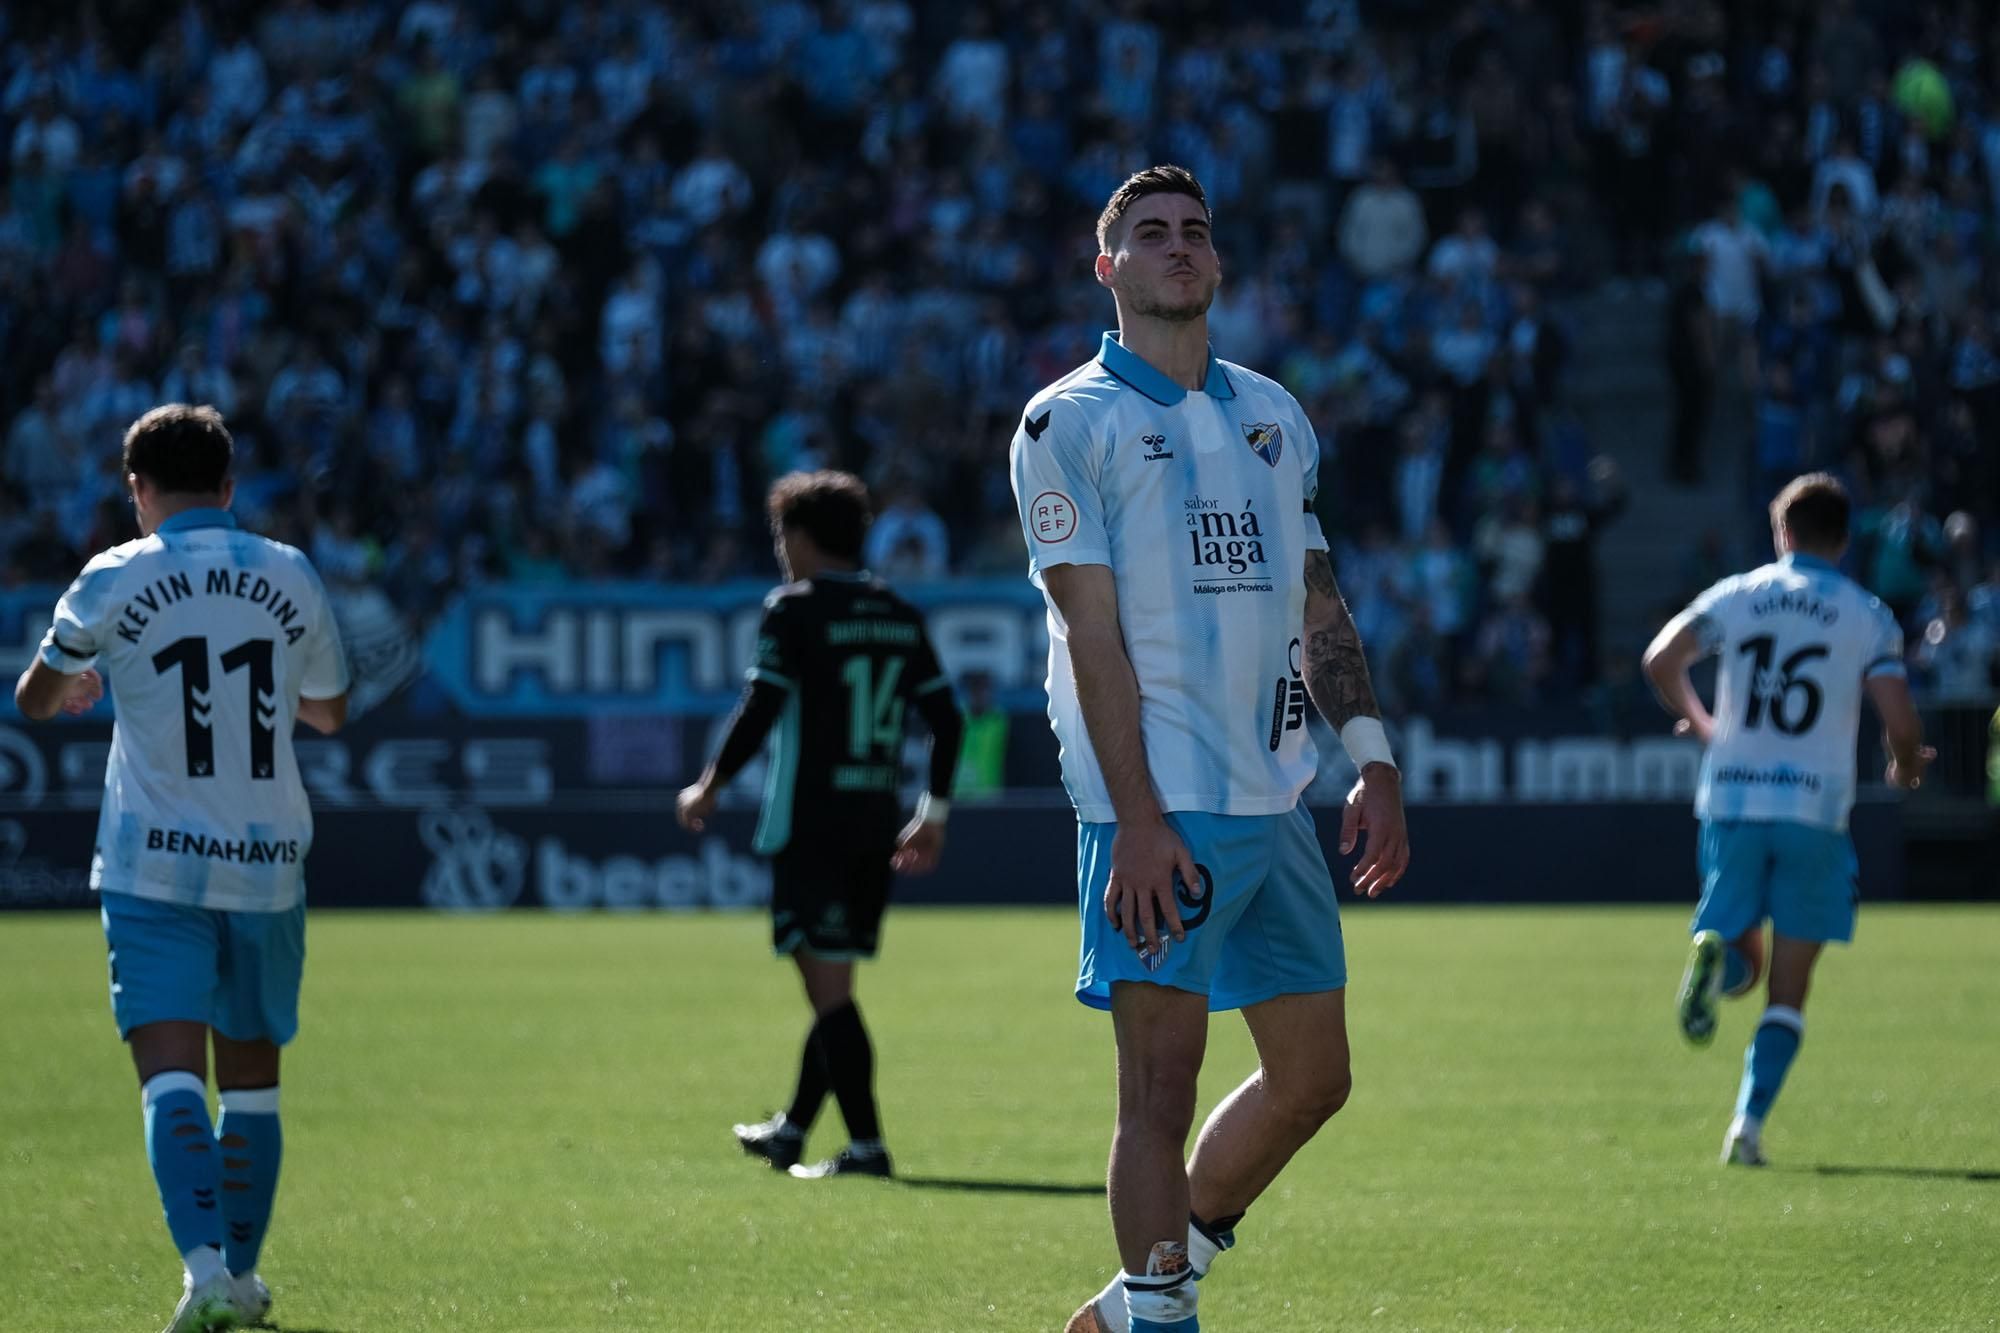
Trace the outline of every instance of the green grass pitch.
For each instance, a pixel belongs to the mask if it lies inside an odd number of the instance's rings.
[[[1069,999],[1075,927],[1065,911],[901,910],[859,992],[879,1049],[879,1096],[903,1181],[792,1182],[741,1156],[727,1129],[786,1100],[804,1017],[794,977],[767,957],[759,916],[324,915],[312,921],[302,1033],[285,1066],[286,1168],[263,1268],[290,1333],[386,1333],[405,1330],[1053,1330],[1114,1266],[1100,1189],[1113,1100],[1108,1022]],[[1349,910],[1354,1099],[1254,1209],[1202,1293],[1210,1330],[1956,1330],[2000,1327],[2000,909],[1877,908],[1864,912],[1859,943],[1823,963],[1802,1054],[1766,1135],[1774,1167],[1758,1174],[1714,1165],[1756,1007],[1734,1004],[1712,1049],[1684,1050],[1672,1022],[1686,918],[1678,909]],[[110,1027],[97,922],[83,914],[0,920],[0,1329],[157,1330],[179,1286],[143,1154],[135,1080]],[[1203,1109],[1251,1067],[1240,1022],[1216,1019]],[[830,1104],[812,1148],[838,1147],[839,1117]]]

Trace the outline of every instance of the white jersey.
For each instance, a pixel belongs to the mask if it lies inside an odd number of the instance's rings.
[[[348,689],[348,672],[324,588],[305,555],[289,546],[238,530],[224,510],[198,509],[174,515],[147,537],[115,547],[92,559],[61,599],[41,650],[43,662],[70,675],[98,663],[108,678],[117,713],[91,875],[92,888],[211,909],[268,912],[290,910],[303,896],[303,864],[312,840],[312,818],[291,745],[298,700],[338,697]]]
[[[1695,811],[1704,820],[1790,821],[1837,831],[1846,829],[1855,793],[1857,736],[1864,680],[1879,675],[1904,676],[1901,629],[1881,601],[1819,559],[1795,554],[1750,572],[1724,579],[1695,599],[1688,609],[1704,653],[1719,653],[1713,737],[1705,753]]]
[[[1312,511],[1319,461],[1318,443],[1301,407],[1280,385],[1247,369],[1211,358],[1203,390],[1186,392],[1107,333],[1097,357],[1031,399],[1012,446],[1012,479],[1037,587],[1046,568],[1062,564],[1102,564],[1113,570],[1124,642],[1138,681],[1143,748],[1162,809],[1262,816],[1289,811],[1316,773],[1316,755],[1305,725],[1307,696],[1301,672],[1306,552],[1328,547]],[[1116,816],[1078,704],[1066,630],[1052,599],[1048,601],[1050,717],[1060,744],[1064,782],[1083,822],[1111,822]]]

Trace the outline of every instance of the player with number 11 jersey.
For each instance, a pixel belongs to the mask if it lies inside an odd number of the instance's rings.
[[[92,558],[61,598],[36,658],[15,687],[17,706],[32,719],[86,711],[104,692],[99,667],[109,677],[118,707],[90,879],[101,895],[113,1013],[141,1080],[148,1150],[170,1233],[184,1265],[184,1291],[169,1333],[192,1333],[261,1319],[271,1300],[255,1270],[276,1189],[282,1145],[278,1113],[279,1049],[295,1036],[304,953],[304,868],[314,825],[291,744],[295,721],[329,733],[344,723],[348,674],[328,600],[316,572],[298,550],[239,529],[231,512],[233,441],[215,409],[172,403],[144,414],[126,433],[123,470],[143,535]],[[222,1115],[210,1122],[207,1071],[211,1043]]]

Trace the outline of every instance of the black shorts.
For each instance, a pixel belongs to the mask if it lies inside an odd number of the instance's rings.
[[[772,860],[772,935],[774,952],[787,955],[801,949],[826,958],[871,958],[876,954],[882,918],[888,902],[893,874],[890,864],[899,830],[894,824],[880,828],[818,833],[799,831]]]

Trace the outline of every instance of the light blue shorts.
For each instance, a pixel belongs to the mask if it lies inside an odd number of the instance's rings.
[[[1282,995],[1342,989],[1348,979],[1335,889],[1310,815],[1302,803],[1283,815],[1228,816],[1197,812],[1170,812],[1165,819],[1185,842],[1209,890],[1198,897],[1177,883],[1178,903],[1186,938],[1178,943],[1163,933],[1164,955],[1141,957],[1106,915],[1103,898],[1110,874],[1114,823],[1082,823],[1077,834],[1081,941],[1076,997],[1091,1007],[1109,1009],[1112,983],[1123,981],[1154,983],[1207,995],[1213,1012],[1244,1007]]]
[[[210,910],[111,892],[102,893],[102,916],[108,944],[111,1006],[121,1037],[128,1037],[134,1028],[161,1020],[203,1023],[237,1041],[267,1040],[283,1046],[295,1036],[304,954],[304,903],[284,912],[265,913]]]
[[[1699,837],[1699,861],[1702,878],[1702,895],[1690,931],[1714,929],[1731,941],[1769,918],[1778,935],[1806,941],[1845,942],[1852,939],[1858,898],[1858,863],[1849,834],[1791,821],[1703,821]]]

